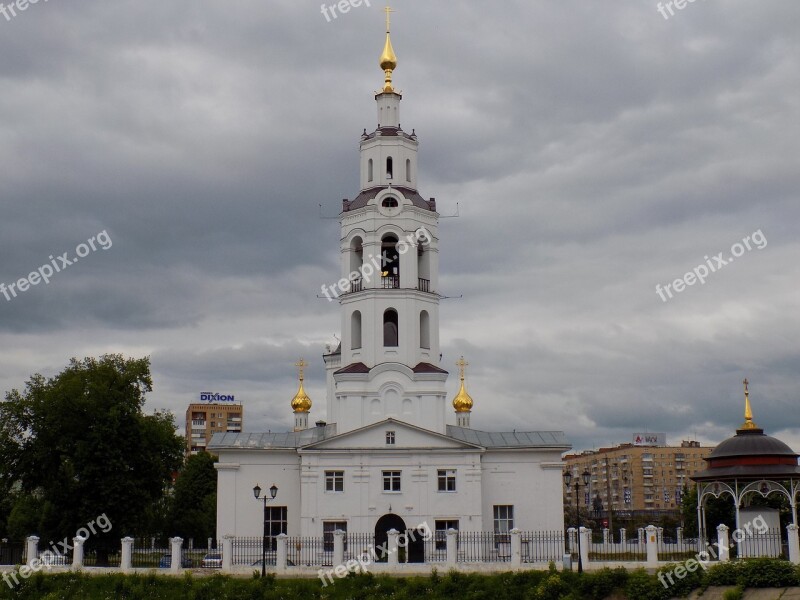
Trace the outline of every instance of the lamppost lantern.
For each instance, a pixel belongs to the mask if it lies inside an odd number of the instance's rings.
[[[572,472],[568,470],[563,473],[563,476],[565,484],[565,485],[568,489],[570,487],[572,478]]]
[[[268,535],[267,503],[276,498],[278,492],[278,488],[274,483],[269,489],[269,495],[265,494],[262,497],[262,489],[257,483],[253,489],[253,493],[256,500],[263,501],[264,505],[263,512],[263,529],[262,552],[262,577],[266,577],[266,551]]]
[[[587,468],[582,474],[582,477],[584,485],[588,486],[590,479],[591,475]]]

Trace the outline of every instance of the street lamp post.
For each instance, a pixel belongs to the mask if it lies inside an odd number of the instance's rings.
[[[578,573],[582,573],[583,571],[581,547],[581,523],[579,505],[579,498],[580,480],[576,479],[575,482],[576,506],[577,531],[578,549]],[[566,487],[569,489],[572,479],[572,472],[568,470],[563,473],[563,475]],[[585,487],[588,486],[591,475],[587,469],[581,475]]]
[[[262,569],[261,576],[266,577],[266,549],[268,533],[267,520],[267,502],[275,499],[277,495],[278,490],[277,486],[273,484],[269,489],[269,495],[265,494],[261,495],[262,490],[258,484],[252,489],[256,500],[263,500],[263,529],[262,552]]]

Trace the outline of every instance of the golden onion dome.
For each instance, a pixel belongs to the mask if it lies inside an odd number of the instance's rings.
[[[304,390],[302,380],[301,380],[298,391],[291,402],[291,406],[294,412],[309,412],[313,403]]]
[[[473,405],[473,401],[469,394],[466,392],[463,379],[462,378],[460,389],[453,401],[453,406],[456,412],[458,413],[471,412]]]
[[[453,400],[452,404],[457,413],[471,412],[473,405],[473,401],[471,397],[467,392],[465,388],[465,367],[468,365],[463,356],[456,363],[460,370],[460,390]]]
[[[310,398],[306,393],[303,386],[304,374],[304,369],[308,364],[302,358],[294,365],[298,367],[299,375],[299,388],[291,403],[291,407],[295,413],[304,412],[309,412],[313,403]]]

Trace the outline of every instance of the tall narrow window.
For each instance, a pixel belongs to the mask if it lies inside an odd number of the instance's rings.
[[[387,157],[386,164],[386,178],[390,180],[393,178],[393,161],[392,157]]]
[[[287,534],[287,528],[288,518],[287,511],[287,507],[269,507],[268,505],[264,519],[264,530],[266,538],[266,545],[268,550],[277,551],[277,537],[281,534]]]
[[[399,330],[398,325],[398,314],[396,310],[392,309],[388,309],[384,312],[383,325],[384,347],[398,347],[398,334]]]
[[[420,314],[420,347],[426,349],[430,349],[430,320],[428,311],[423,310]]]
[[[497,534],[508,534],[514,527],[514,509],[513,505],[494,505],[493,509],[494,531]]]
[[[370,158],[368,161],[368,181],[373,181],[373,159]]]
[[[354,311],[351,318],[351,350],[360,349],[362,346],[362,319],[360,311]]]
[[[406,159],[406,181],[410,182],[411,180],[411,163],[410,159]]]
[[[382,262],[381,275],[383,288],[400,288],[400,260],[399,251],[397,250],[398,240],[397,235],[389,234],[382,238],[381,249]]]

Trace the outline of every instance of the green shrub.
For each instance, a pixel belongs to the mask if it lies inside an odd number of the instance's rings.
[[[654,576],[649,575],[642,567],[629,574],[627,583],[625,587],[625,592],[627,597],[633,599],[664,600],[669,600],[672,595]]]
[[[740,585],[735,588],[724,592],[723,596],[723,600],[742,600],[744,594],[744,590]]]

